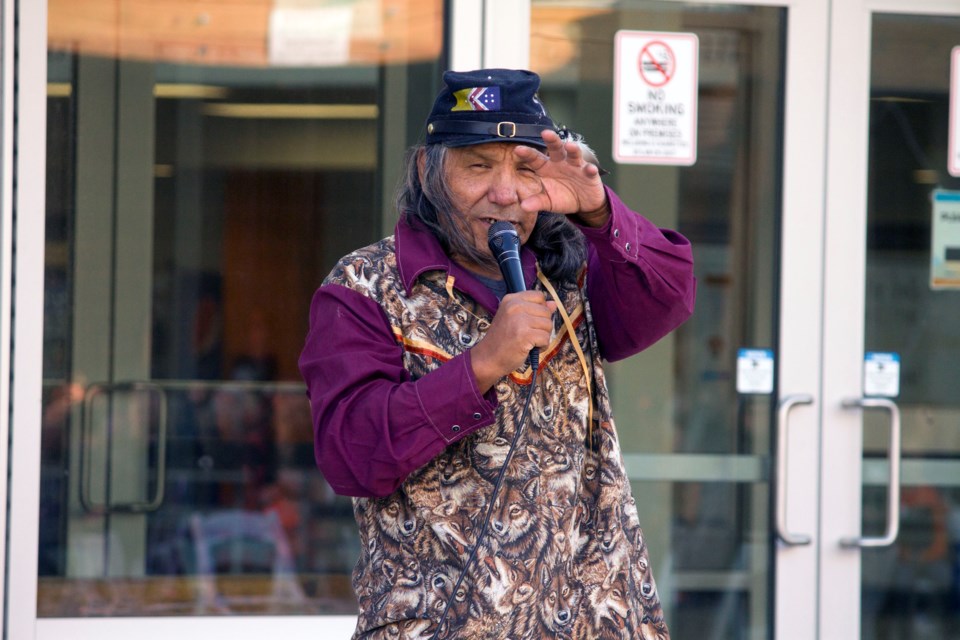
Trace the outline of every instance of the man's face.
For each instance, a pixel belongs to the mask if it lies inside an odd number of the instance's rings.
[[[504,220],[514,224],[522,243],[526,243],[532,232],[537,219],[537,212],[525,212],[520,207],[520,201],[542,190],[540,179],[528,165],[514,157],[515,143],[488,143],[477,145],[447,149],[445,175],[455,209],[465,223],[465,231],[470,234],[477,249],[489,256],[488,231],[493,222]]]

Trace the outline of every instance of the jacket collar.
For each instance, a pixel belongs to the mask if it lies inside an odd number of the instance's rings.
[[[406,292],[409,296],[418,278],[425,273],[432,271],[441,271],[453,276],[455,288],[471,296],[490,311],[494,313],[499,304],[495,296],[471,272],[454,261],[444,251],[436,237],[421,224],[414,221],[408,221],[406,216],[402,215],[395,229],[396,256],[398,268]],[[521,249],[521,263],[528,290],[536,280],[536,255],[524,245]]]

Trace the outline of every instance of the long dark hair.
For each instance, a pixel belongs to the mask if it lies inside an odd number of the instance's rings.
[[[497,268],[492,257],[479,251],[473,244],[464,220],[456,211],[445,179],[444,166],[447,148],[437,144],[416,146],[407,151],[405,177],[398,189],[396,200],[397,208],[409,224],[419,223],[431,231],[449,255],[458,256],[475,264]],[[586,243],[583,234],[562,215],[541,211],[527,244],[537,255],[541,269],[549,279],[559,281],[575,279],[587,256]],[[424,158],[424,169],[422,182],[418,166],[418,157],[422,151]]]

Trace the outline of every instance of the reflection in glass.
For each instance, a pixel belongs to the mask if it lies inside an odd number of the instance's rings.
[[[48,158],[43,420],[38,613],[39,617],[258,614],[351,614],[357,611],[349,576],[359,551],[350,500],[335,496],[315,467],[309,408],[296,364],[306,330],[309,299],[337,257],[383,236],[394,224],[392,195],[403,150],[415,141],[440,77],[444,19],[442,2],[348,3],[278,14],[192,0],[124,5],[113,2],[49,0]],[[336,18],[343,29],[320,45],[298,40],[290,16],[322,28]]]

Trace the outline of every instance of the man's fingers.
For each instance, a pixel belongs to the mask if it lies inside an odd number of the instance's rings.
[[[578,166],[583,162],[583,155],[581,147],[576,143],[572,142],[568,142],[563,146],[566,153],[566,159],[568,163]]]
[[[544,294],[539,291],[527,291],[510,295],[517,296],[515,301],[509,301],[508,304],[515,308],[510,309],[511,312],[517,312],[528,313],[540,317],[547,318],[551,317],[556,308],[556,303],[552,301],[547,301]]]
[[[541,291],[535,290],[526,290],[520,292],[510,293],[504,296],[502,303],[514,304],[514,300],[522,300],[528,302],[544,304],[546,300],[545,294]]]
[[[544,166],[548,161],[548,157],[535,148],[523,145],[519,145],[514,148],[514,153],[520,160],[529,164],[534,170],[538,170]]]
[[[562,162],[566,157],[566,152],[563,143],[561,142],[554,144],[548,144],[547,149],[547,154],[551,162]]]
[[[527,212],[552,211],[550,197],[545,193],[537,193],[522,200],[520,204],[521,208]]]
[[[544,129],[541,133],[541,137],[547,145],[554,144],[562,141],[559,135],[555,130],[549,129]]]

